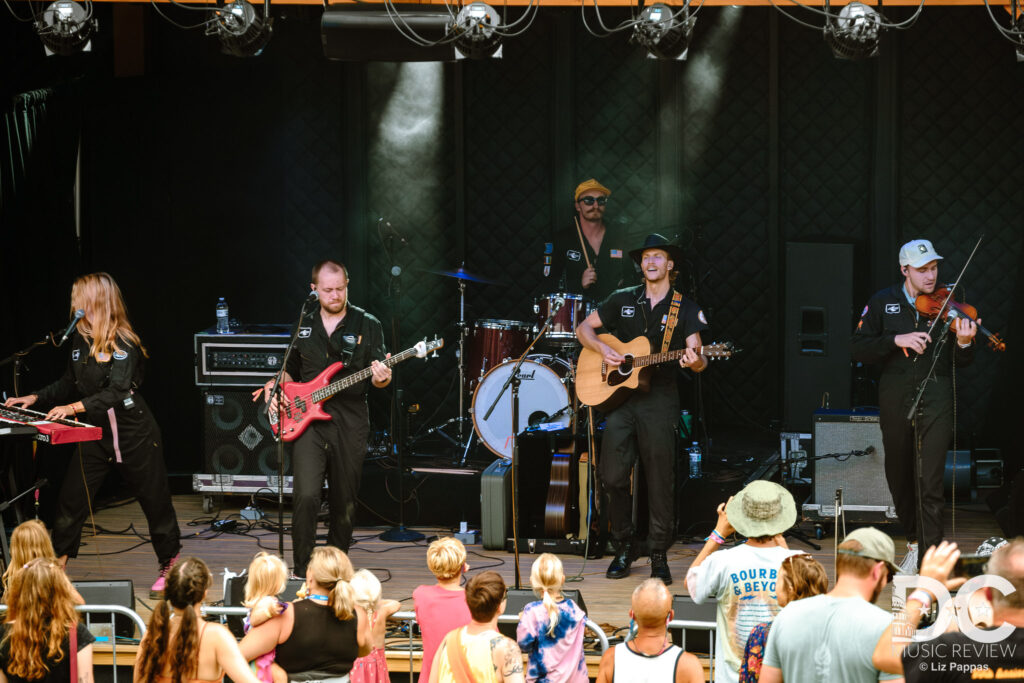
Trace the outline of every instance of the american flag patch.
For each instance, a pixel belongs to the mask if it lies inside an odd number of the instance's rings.
[[[610,252],[610,257],[613,258],[622,258],[623,254],[622,250],[620,249],[611,249]]]

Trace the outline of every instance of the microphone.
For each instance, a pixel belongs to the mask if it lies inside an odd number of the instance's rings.
[[[317,290],[311,290],[306,299],[304,303],[306,304],[315,302],[319,300],[319,296]]]
[[[551,314],[555,314],[564,306],[565,302],[565,298],[562,296],[557,296],[554,301],[551,308]]]
[[[58,348],[64,344],[67,340],[76,326],[79,320],[83,318],[85,314],[83,309],[77,309],[74,313],[72,318],[60,341],[57,345]]]

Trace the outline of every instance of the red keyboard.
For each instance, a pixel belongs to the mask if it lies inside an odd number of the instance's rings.
[[[60,444],[99,440],[103,435],[100,427],[65,419],[45,420],[45,413],[14,406],[0,406],[0,435],[30,435],[42,442]]]

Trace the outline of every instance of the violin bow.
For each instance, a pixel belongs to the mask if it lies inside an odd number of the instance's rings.
[[[948,304],[972,260],[977,250],[980,246],[984,238],[984,232],[979,237],[972,251],[961,270],[952,287],[950,287],[946,298],[939,309],[940,312],[945,309]],[[928,333],[930,336],[936,323],[943,317],[939,315],[929,324]]]

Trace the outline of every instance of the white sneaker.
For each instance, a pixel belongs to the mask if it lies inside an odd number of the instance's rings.
[[[918,575],[918,543],[908,543],[907,548],[907,552],[900,566],[900,574],[909,575]]]

